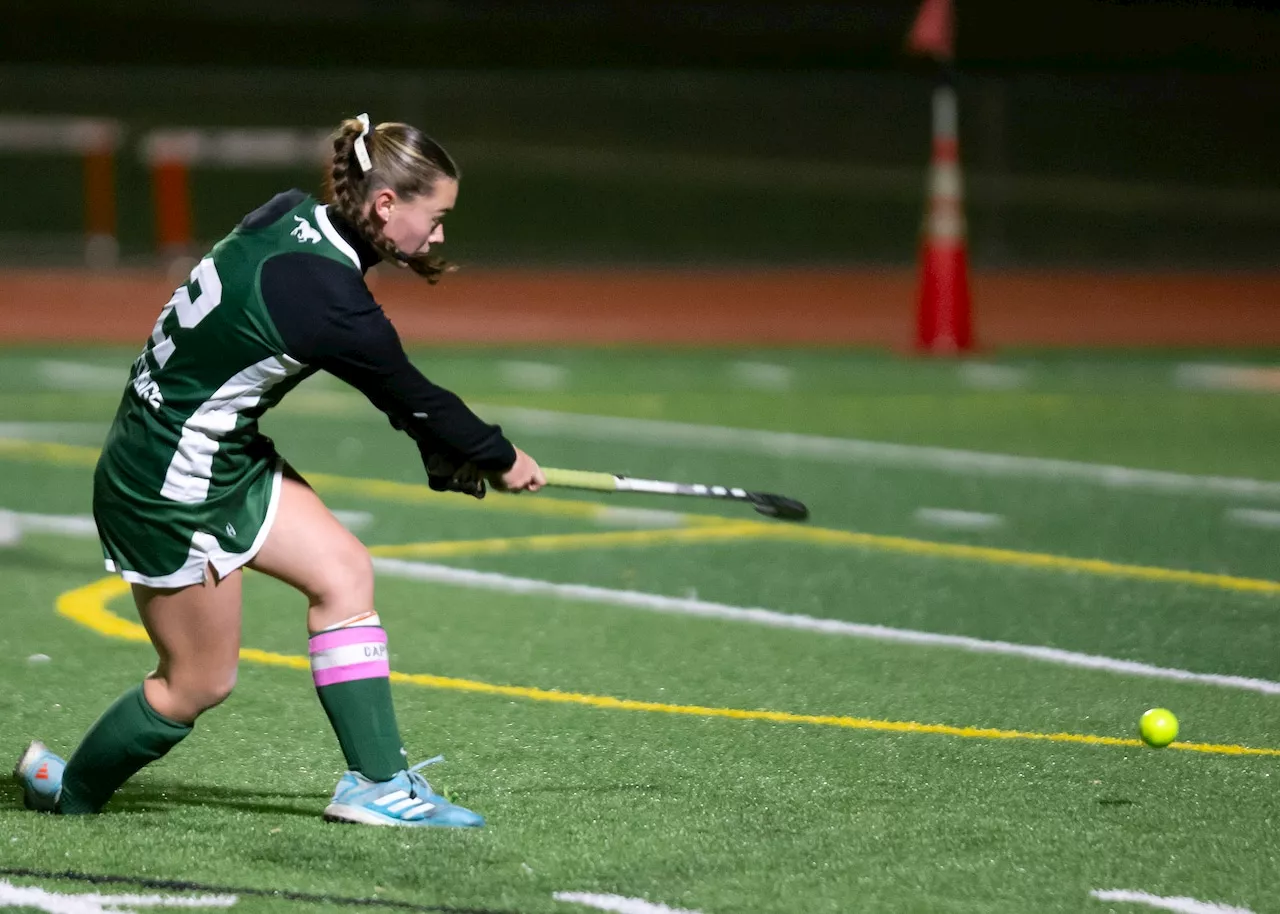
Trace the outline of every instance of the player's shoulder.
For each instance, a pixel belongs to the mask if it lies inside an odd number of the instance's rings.
[[[295,284],[306,289],[313,295],[322,292],[346,300],[356,299],[361,300],[371,297],[362,274],[347,263],[315,250],[287,250],[274,253],[263,262],[261,275],[265,285],[279,288]]]
[[[303,191],[295,188],[277,194],[268,201],[245,216],[237,226],[237,230],[249,232],[260,230],[276,223],[289,213],[308,203],[315,204],[314,198]]]
[[[331,278],[339,285],[363,286],[360,256],[351,243],[335,226],[327,206],[301,190],[293,189],[279,194],[244,217],[227,239],[233,245],[239,244],[259,263],[285,261],[287,271],[312,273]],[[272,271],[278,271],[282,264],[276,264]]]

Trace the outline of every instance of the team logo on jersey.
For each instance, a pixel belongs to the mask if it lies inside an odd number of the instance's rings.
[[[146,403],[154,410],[158,410],[164,403],[164,399],[157,383],[153,380],[150,367],[146,359],[145,352],[135,360],[135,374],[131,382],[132,387],[137,396]]]
[[[321,234],[304,218],[296,215],[293,217],[298,224],[290,234],[301,242],[309,242],[313,244],[319,243],[322,239]]]
[[[225,530],[228,536],[232,537],[236,537],[236,530],[230,522],[225,525]]]

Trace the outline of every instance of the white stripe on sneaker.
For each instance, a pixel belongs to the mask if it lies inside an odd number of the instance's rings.
[[[388,813],[398,814],[416,805],[421,801],[414,797],[409,797],[393,804],[386,809]]]
[[[408,793],[402,790],[397,790],[375,800],[373,805],[381,807],[385,807],[399,800],[405,799],[409,797]]]

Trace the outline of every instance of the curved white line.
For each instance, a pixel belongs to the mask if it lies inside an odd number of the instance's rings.
[[[555,892],[552,898],[557,901],[581,905],[617,914],[700,914],[700,912],[674,908],[640,899],[608,894],[579,893],[575,892]]]
[[[1101,901],[1141,904],[1159,909],[1177,912],[1181,914],[1255,914],[1249,909],[1213,902],[1204,902],[1190,897],[1180,896],[1162,897],[1139,891],[1125,890],[1092,890],[1090,896]]]
[[[580,584],[564,584],[414,561],[376,557],[372,560],[376,571],[391,576],[508,593],[545,595],[578,601],[608,604],[658,612],[688,615],[872,640],[961,649],[977,653],[1009,655],[1057,665],[1099,670],[1119,674],[1197,683],[1269,694],[1280,694],[1280,682],[1237,676],[1195,672],[1052,648],[814,617],[759,608],[739,607],[696,599],[668,597],[634,591],[618,590]]]
[[[655,420],[581,414],[476,403],[475,407],[489,418],[518,429],[585,440],[617,442],[641,442],[647,447],[674,447],[761,454],[774,457],[838,463],[897,466],[979,476],[1039,478],[1060,481],[1089,483],[1109,488],[1181,494],[1203,494],[1280,499],[1280,481],[1193,474],[1066,460],[947,448]]]

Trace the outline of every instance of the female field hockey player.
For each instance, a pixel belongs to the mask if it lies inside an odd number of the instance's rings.
[[[15,768],[29,807],[66,814],[97,813],[130,775],[164,755],[191,732],[196,717],[225,700],[235,684],[240,643],[242,566],[251,567],[297,588],[309,601],[310,658],[316,689],[348,764],[323,815],[334,821],[403,826],[481,826],[483,818],[436,795],[416,766],[407,767],[390,694],[386,634],[374,609],[371,558],[259,431],[258,418],[309,375],[324,369],[358,389],[416,441],[433,488],[483,496],[486,482],[505,492],[537,491],[546,481],[538,464],[470,411],[456,395],[431,383],[409,363],[396,332],[366,287],[363,273],[383,258],[408,266],[434,283],[447,267],[428,250],[444,240],[442,221],[456,202],[459,170],[444,149],[412,126],[388,122],[371,129],[364,115],[344,122],[335,136],[324,204],[297,190],[280,194],[249,215],[206,256],[164,307],[130,377],[94,475],[94,514],[108,567],[130,581],[138,612],[159,657],[156,670],[104,712],[66,762],[35,741]]]

